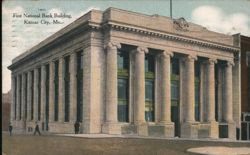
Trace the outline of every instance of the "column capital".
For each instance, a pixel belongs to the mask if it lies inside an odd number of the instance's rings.
[[[226,62],[226,66],[229,67],[230,66],[234,66],[235,65],[233,60],[230,60]]]
[[[75,51],[72,52],[68,55],[72,56],[77,55],[77,52]]]
[[[137,54],[148,53],[148,48],[142,46],[138,46],[136,50],[134,51],[136,55]]]
[[[198,60],[197,55],[188,55],[187,59],[192,60],[197,60],[197,58]]]
[[[165,50],[161,53],[161,57],[164,58],[174,57],[173,56],[173,52],[172,52]]]
[[[183,59],[185,62],[193,62],[198,59],[196,55],[189,55]]]
[[[103,47],[106,49],[115,49],[116,50],[121,48],[121,44],[116,42],[111,41],[107,43],[108,44]]]
[[[217,63],[217,59],[213,58],[209,58],[207,61],[207,62],[209,65],[213,65],[213,64]]]
[[[59,56],[59,60],[62,60],[63,61],[65,56],[63,55],[61,56]]]

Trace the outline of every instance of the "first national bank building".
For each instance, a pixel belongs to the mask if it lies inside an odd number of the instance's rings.
[[[182,18],[174,20],[167,17],[156,15],[146,15],[113,8],[109,8],[104,11],[92,10],[26,52],[15,58],[9,68],[12,72],[12,92],[11,121],[16,132],[31,132],[36,122],[40,123],[41,130],[53,133],[74,133],[74,122],[79,121],[81,125],[80,133],[98,133],[166,137],[201,138],[224,138],[235,139],[237,131],[240,127],[240,92],[239,49],[233,36],[212,32],[201,26],[187,22]]]

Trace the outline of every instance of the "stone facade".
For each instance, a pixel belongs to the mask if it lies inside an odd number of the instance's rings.
[[[240,113],[235,111],[234,106],[240,106],[238,89],[239,83],[238,77],[232,75],[239,73],[239,68],[234,59],[238,58],[239,48],[234,43],[234,37],[213,32],[193,23],[188,23],[183,19],[173,20],[167,17],[156,15],[151,16],[109,7],[105,12],[92,10],[83,16],[28,51],[14,59],[12,65],[8,67],[12,72],[12,85],[13,97],[11,118],[15,131],[32,131],[35,122],[39,122],[43,130],[54,133],[74,133],[74,123],[78,120],[81,124],[81,133],[130,134],[144,136],[173,137],[177,136],[185,138],[225,138],[236,139],[236,128],[240,127]],[[221,125],[226,126],[223,130]],[[220,129],[224,133],[219,133]]]

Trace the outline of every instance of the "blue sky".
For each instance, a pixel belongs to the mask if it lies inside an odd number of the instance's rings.
[[[114,1],[106,0],[73,0],[49,1],[35,0],[31,1],[27,0],[20,0],[18,1],[4,1],[2,8],[3,12],[2,16],[3,26],[3,61],[2,65],[3,73],[3,92],[7,92],[11,88],[10,83],[10,71],[6,68],[11,64],[11,60],[18,55],[24,52],[57,31],[58,30],[67,25],[91,9],[95,9],[104,10],[109,7],[115,7],[123,9],[142,13],[151,15],[154,14],[158,14],[164,16],[170,16],[169,5],[169,0],[136,0],[112,0]],[[250,0],[172,0],[173,8],[173,18],[183,17],[188,21],[201,25],[211,30],[227,34],[231,34],[240,33],[244,35],[250,36]],[[36,25],[24,25],[23,18],[17,19],[12,17],[14,13],[37,13],[39,9],[45,9],[47,13],[64,13],[69,14],[73,17],[69,19],[60,19],[65,23],[58,25],[44,25],[40,24]]]

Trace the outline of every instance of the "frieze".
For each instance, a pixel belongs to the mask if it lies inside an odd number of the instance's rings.
[[[126,26],[122,25],[117,25],[114,23],[109,23],[111,27],[112,28],[120,30],[129,31],[135,32],[148,35],[154,36],[166,39],[176,41],[183,42],[191,44],[195,44],[199,46],[210,48],[218,49],[226,51],[235,52],[239,52],[239,49],[236,47],[225,47],[225,46],[212,43],[200,41],[189,38],[187,38],[179,36],[175,36],[173,35],[160,32],[156,32],[152,30],[147,30],[139,28]]]

